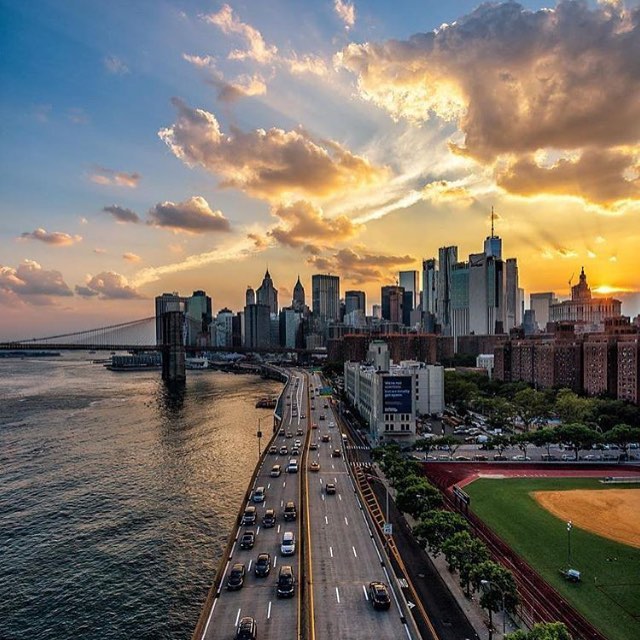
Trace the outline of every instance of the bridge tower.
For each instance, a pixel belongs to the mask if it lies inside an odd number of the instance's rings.
[[[185,348],[183,334],[183,327],[184,315],[182,311],[167,311],[162,314],[163,337],[162,358],[162,377],[164,381],[171,383],[183,383],[186,379],[185,354]]]

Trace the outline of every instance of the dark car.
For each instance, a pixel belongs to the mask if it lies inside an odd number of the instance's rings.
[[[290,565],[284,565],[280,568],[277,586],[277,597],[293,597],[295,593],[295,580],[292,568]]]
[[[268,553],[260,553],[258,557],[254,566],[254,572],[257,577],[266,577],[270,573],[271,565],[271,555]]]
[[[325,488],[326,495],[327,494],[332,495],[336,493],[336,485],[333,483],[326,483]]]
[[[368,591],[369,599],[374,609],[386,610],[390,608],[391,602],[388,589],[384,583],[376,581],[373,581],[369,583]]]
[[[328,434],[323,434],[321,437],[321,441],[324,443],[326,443],[330,442],[330,435]]]
[[[254,531],[250,530],[244,533],[241,538],[240,543],[240,549],[249,549],[253,548],[255,541],[255,535]]]
[[[276,520],[276,515],[274,509],[267,509],[264,514],[262,519],[262,523],[265,528],[269,528],[275,526]]]
[[[334,449],[332,452],[332,457],[341,457],[341,450],[339,449]]]
[[[246,616],[239,621],[236,632],[235,640],[257,640],[257,624],[254,618]]]
[[[283,516],[285,521],[291,521],[296,520],[297,516],[297,511],[295,503],[293,501],[289,501],[285,504]]]
[[[246,573],[245,565],[242,563],[235,563],[232,567],[229,576],[227,580],[226,588],[229,590],[237,590],[242,588],[243,586]]]

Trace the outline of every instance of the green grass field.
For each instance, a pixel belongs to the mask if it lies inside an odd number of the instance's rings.
[[[596,479],[566,478],[514,478],[510,479],[480,479],[466,486],[465,490],[471,497],[471,508],[480,517],[506,542],[532,566],[578,610],[611,640],[638,640],[640,636],[640,549],[614,542],[574,527],[571,533],[572,568],[582,571],[582,582],[577,584],[566,583],[558,572],[567,566],[568,551],[566,522],[557,518],[539,506],[529,492],[541,490],[549,491],[579,489],[637,489],[639,485],[603,485]]]

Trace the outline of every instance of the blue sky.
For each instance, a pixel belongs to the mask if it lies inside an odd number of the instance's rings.
[[[298,272],[309,287],[311,273],[330,270],[344,276],[344,288],[365,288],[372,304],[399,269],[417,268],[443,244],[459,244],[461,256],[479,249],[487,232],[490,207],[495,205],[507,255],[519,257],[521,280],[526,289],[565,292],[569,275],[584,265],[592,285],[628,299],[627,313],[637,313],[638,167],[638,106],[632,64],[640,36],[636,3],[497,4],[481,10],[476,2],[256,1],[237,2],[67,1],[0,2],[2,46],[0,68],[2,132],[0,162],[0,302],[8,311],[0,321],[0,333],[41,332],[146,316],[152,308],[151,298],[165,290],[207,289],[216,307],[240,308],[246,285],[258,285],[267,263],[286,304]]]

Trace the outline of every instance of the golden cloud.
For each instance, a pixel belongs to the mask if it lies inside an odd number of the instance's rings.
[[[19,239],[28,239],[37,240],[46,244],[57,246],[68,246],[83,240],[80,235],[72,235],[62,232],[48,232],[42,228],[38,228],[31,232],[24,232],[20,235]]]

